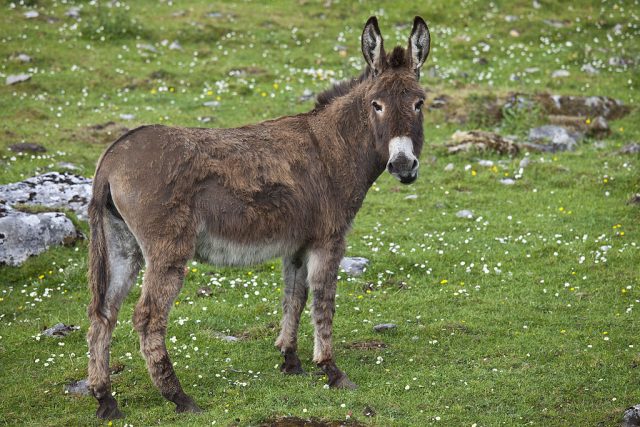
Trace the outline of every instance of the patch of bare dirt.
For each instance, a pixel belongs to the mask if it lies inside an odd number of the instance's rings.
[[[305,419],[297,417],[279,417],[277,418],[265,421],[258,425],[262,427],[340,427],[344,426],[355,427],[362,427],[365,425],[355,420],[344,421],[332,420],[327,421],[315,419],[316,418]]]
[[[48,151],[45,147],[39,144],[35,143],[17,143],[9,146],[9,150],[14,152],[33,153],[42,153]]]
[[[491,132],[476,130],[471,131],[456,131],[451,138],[451,142],[446,145],[447,149],[450,154],[455,154],[460,152],[469,151],[473,149],[480,151],[492,151],[503,155],[507,154],[511,156],[517,155],[519,151],[519,147],[515,142],[501,136],[501,135]]]
[[[586,97],[582,96],[556,95],[545,93],[535,95],[534,99],[543,109],[548,115],[557,115],[587,117],[594,117],[601,116],[608,120],[615,120],[626,116],[631,110],[629,106],[625,105],[620,101],[606,96],[590,96]]]
[[[81,142],[84,142],[92,144],[107,144],[112,142],[125,133],[129,131],[129,128],[116,123],[112,121],[107,122],[84,127],[78,130],[73,133],[73,138]]]
[[[371,341],[367,341],[357,342],[346,344],[346,348],[350,349],[361,350],[376,350],[380,349],[387,348],[387,344],[381,341],[377,340],[373,340]]]
[[[243,67],[231,69],[229,72],[229,75],[236,76],[243,76],[250,75],[255,76],[267,74],[266,70],[262,68],[251,66]]]
[[[626,116],[632,110],[629,106],[616,99],[604,96],[582,96],[556,95],[547,93],[525,94],[514,92],[496,95],[492,93],[473,92],[462,90],[452,93],[441,93],[429,94],[426,104],[430,111],[441,111],[446,121],[459,124],[472,123],[483,127],[496,125],[500,123],[504,117],[504,111],[508,109],[525,109],[529,111],[538,110],[545,115],[570,117],[577,122],[598,117],[608,120],[615,120]],[[588,134],[594,126],[579,127]]]

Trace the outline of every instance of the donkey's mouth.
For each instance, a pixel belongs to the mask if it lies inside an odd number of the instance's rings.
[[[399,180],[402,184],[410,184],[417,180],[418,175],[418,171],[412,171],[410,172],[405,174],[397,173],[392,174],[395,178]]]

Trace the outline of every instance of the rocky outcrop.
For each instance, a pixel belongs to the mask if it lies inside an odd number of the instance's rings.
[[[40,254],[53,245],[70,244],[77,240],[80,235],[71,221],[65,214],[57,212],[49,212],[33,214],[15,210],[6,205],[0,205],[0,264],[5,264],[16,266],[27,260],[30,256]]]
[[[88,203],[91,196],[91,179],[68,173],[51,172],[26,179],[21,182],[0,186],[0,200],[9,206],[21,205],[38,206],[55,209],[68,209],[72,211],[81,219],[86,220]]]
[[[43,252],[53,245],[71,244],[83,236],[64,213],[53,211],[59,209],[67,209],[72,211],[81,219],[87,219],[87,208],[91,193],[91,179],[65,173],[52,172],[30,178],[21,182],[0,186],[0,264],[18,266],[32,256]],[[46,212],[50,208],[52,212]]]

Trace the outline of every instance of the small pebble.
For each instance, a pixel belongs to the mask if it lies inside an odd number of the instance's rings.
[[[398,326],[395,324],[390,323],[386,323],[384,324],[380,324],[376,325],[373,327],[374,331],[379,332],[381,332],[387,330],[394,329]]]
[[[474,216],[472,211],[468,210],[461,210],[457,212],[456,215],[458,218],[462,218],[473,219]]]

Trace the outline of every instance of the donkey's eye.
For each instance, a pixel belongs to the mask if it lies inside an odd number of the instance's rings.
[[[382,112],[383,110],[383,109],[382,105],[381,105],[375,101],[372,101],[372,105],[375,111],[378,112]]]
[[[416,112],[420,111],[423,105],[424,101],[422,100],[421,100],[417,102],[414,107]]]

